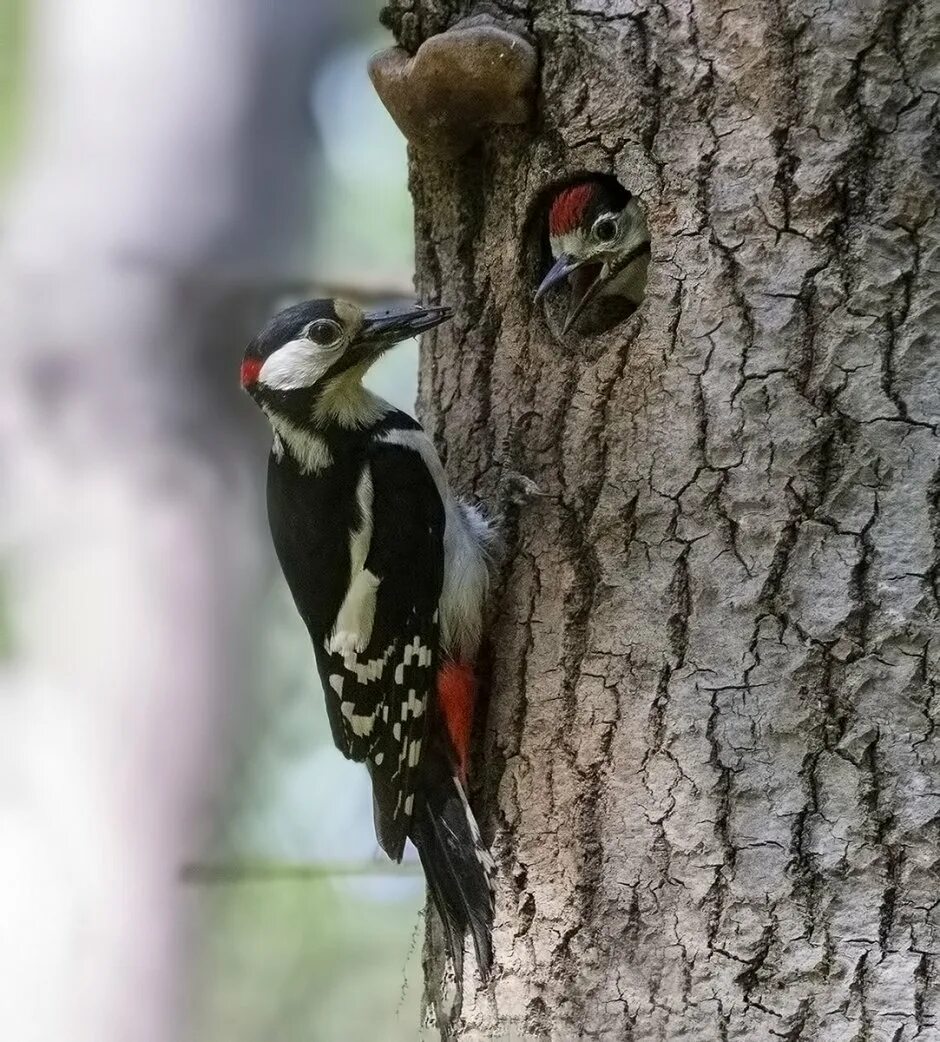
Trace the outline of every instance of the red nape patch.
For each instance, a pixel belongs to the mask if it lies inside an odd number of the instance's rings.
[[[457,756],[461,780],[466,781],[475,699],[475,679],[471,665],[465,663],[445,662],[438,671],[437,690],[440,709]]]
[[[253,358],[247,358],[243,360],[241,367],[240,377],[242,388],[246,388],[257,382],[263,362],[259,359]]]
[[[559,193],[554,200],[549,215],[549,228],[550,236],[554,237],[566,234],[578,227],[588,206],[599,190],[599,186],[592,182],[585,182],[568,188]]]

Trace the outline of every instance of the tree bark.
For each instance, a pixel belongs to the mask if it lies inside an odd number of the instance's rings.
[[[710,0],[537,0],[503,4],[497,17],[532,35],[541,55],[539,122],[528,130],[500,129],[458,162],[412,155],[419,290],[457,306],[457,319],[423,350],[421,410],[461,491],[493,501],[502,467],[524,471],[547,495],[509,520],[506,556],[495,594],[488,707],[473,796],[499,863],[496,982],[483,990],[466,977],[462,1008],[438,981],[439,949],[429,944],[429,1001],[442,1038],[801,1040],[805,1042],[905,1042],[940,1038],[938,667],[940,655],[940,387],[937,184],[937,7],[897,0],[723,4]],[[546,260],[540,226],[547,186],[585,169],[615,173],[647,206],[654,247],[646,302],[632,319],[597,338],[556,339],[531,299]],[[387,15],[407,48],[469,12],[446,0],[420,0]]]

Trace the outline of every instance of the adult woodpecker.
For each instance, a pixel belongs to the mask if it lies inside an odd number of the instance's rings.
[[[556,194],[549,209],[549,239],[555,262],[538,287],[535,299],[540,300],[548,290],[566,280],[569,284],[569,304],[563,330],[566,334],[589,308],[617,320],[628,317],[643,300],[650,254],[650,240],[645,217],[636,199],[612,177],[595,175],[565,187]]]
[[[334,741],[347,758],[365,762],[371,775],[376,836],[390,858],[401,860],[407,836],[417,847],[453,960],[461,966],[465,933],[471,932],[481,975],[486,978],[492,964],[493,860],[484,846],[465,793],[475,690],[473,666],[481,635],[483,605],[488,585],[487,549],[492,534],[481,513],[452,495],[437,453],[419,423],[361,386],[367,369],[393,344],[435,327],[452,316],[448,307],[413,307],[369,313],[341,300],[311,300],[281,311],[248,346],[241,367],[241,383],[269,419],[274,434],[267,481],[268,517],[277,555],[298,610],[312,639]]]

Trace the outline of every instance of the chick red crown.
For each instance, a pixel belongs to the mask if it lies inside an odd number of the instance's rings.
[[[560,191],[553,201],[549,214],[549,233],[552,238],[570,233],[580,227],[588,227],[599,214],[606,210],[618,212],[626,206],[632,194],[613,178],[598,174],[595,178],[578,182]]]
[[[565,189],[555,197],[549,214],[549,231],[552,238],[574,231],[580,224],[589,206],[600,194],[600,185],[595,182],[584,182]]]

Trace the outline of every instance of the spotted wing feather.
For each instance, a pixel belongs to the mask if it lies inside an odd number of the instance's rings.
[[[361,653],[331,654],[324,646],[320,658],[333,739],[348,758],[368,763],[373,783],[377,835],[384,849],[394,858],[400,858],[412,818],[428,717],[428,703],[433,691],[438,661],[439,627],[438,605],[443,579],[444,511],[437,488],[420,455],[407,447],[390,444],[375,445],[368,461],[372,485],[371,541],[364,566],[379,579],[374,623],[369,644]]]

